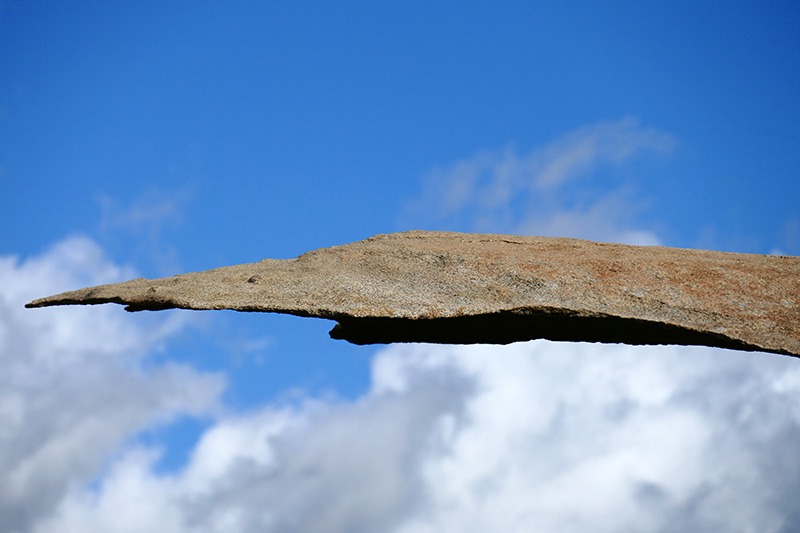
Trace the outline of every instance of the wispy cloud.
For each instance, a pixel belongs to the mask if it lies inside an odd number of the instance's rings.
[[[620,168],[630,161],[650,153],[667,153],[677,144],[673,137],[656,129],[643,127],[634,119],[627,118],[617,122],[602,122],[577,129],[543,147],[522,155],[509,148],[503,151],[484,151],[447,167],[435,169],[426,179],[421,197],[407,206],[401,220],[404,225],[464,230],[496,232],[500,231],[591,238],[603,233],[609,239],[640,244],[654,244],[655,236],[651,233],[618,229],[628,225],[640,206],[638,202],[628,197],[624,198],[625,209],[617,209],[625,196],[624,187],[593,194],[585,194],[566,187],[577,181],[591,182],[594,174],[608,168]],[[602,230],[590,231],[598,217],[604,220]]]
[[[187,189],[169,192],[153,189],[141,195],[132,201],[126,202],[106,194],[99,195],[98,199],[101,209],[100,234],[105,237],[112,237],[115,243],[124,243],[123,249],[127,251],[129,259],[139,264],[151,262],[155,264],[156,275],[163,276],[172,275],[180,271],[177,253],[165,235],[183,224],[185,207],[190,195]]]
[[[102,217],[100,225],[102,231],[111,231],[120,230],[140,235],[144,234],[152,238],[158,237],[165,225],[174,224],[179,224],[183,222],[182,206],[186,199],[186,193],[167,194],[154,190],[143,195],[131,203],[127,205],[106,194],[101,194],[98,198],[102,211]]]

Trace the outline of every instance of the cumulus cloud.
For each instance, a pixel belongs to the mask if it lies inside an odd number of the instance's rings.
[[[98,246],[86,238],[70,238],[40,256],[22,262],[16,257],[0,257],[0,359],[4,371],[0,375],[0,471],[0,531],[30,531],[37,521],[51,513],[73,485],[91,483],[130,437],[148,424],[165,423],[178,414],[204,412],[213,406],[224,384],[221,376],[204,375],[187,366],[170,364],[145,369],[141,359],[184,325],[184,315],[144,316],[134,319],[117,309],[103,307],[27,310],[22,305],[36,297],[88,285],[112,282],[131,277],[132,272],[109,263]]]
[[[75,489],[39,531],[101,531],[248,532],[265,531],[354,532],[615,531],[791,531],[800,526],[792,496],[800,487],[800,462],[795,453],[800,440],[800,369],[792,358],[701,348],[605,346],[537,341],[503,347],[400,345],[383,349],[373,363],[372,389],[354,403],[336,404],[312,401],[295,408],[270,407],[222,420],[205,433],[185,470],[171,475],[154,475],[153,456],[136,449],[120,459],[97,490]]]
[[[671,135],[652,128],[641,127],[635,119],[626,118],[616,122],[603,122],[579,128],[543,147],[522,155],[509,148],[504,151],[483,151],[447,167],[436,169],[427,177],[421,197],[408,205],[402,218],[404,225],[434,224],[449,229],[460,228],[475,231],[529,233],[548,236],[564,236],[611,240],[633,244],[657,244],[657,237],[651,232],[626,230],[641,207],[623,187],[597,195],[583,195],[567,189],[578,180],[591,181],[594,175],[604,170],[621,168],[627,163],[649,153],[668,153],[677,142]]]

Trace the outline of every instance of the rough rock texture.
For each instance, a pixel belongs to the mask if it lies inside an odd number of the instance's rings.
[[[361,242],[312,251],[293,259],[263,261],[154,280],[140,278],[123,283],[87,288],[33,301],[27,307],[76,304],[121,303],[130,311],[178,308],[274,312],[338,320],[330,336],[359,344],[401,342],[472,343],[503,343],[540,338],[556,340],[644,344],[692,344],[800,355],[800,258],[598,243],[573,239],[414,231],[376,236]]]

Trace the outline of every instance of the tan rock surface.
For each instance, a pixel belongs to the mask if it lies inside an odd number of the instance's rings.
[[[154,280],[141,278],[122,283],[87,288],[33,301],[27,307],[78,304],[120,303],[131,311],[177,308],[274,312],[338,320],[330,336],[361,344],[398,342],[503,343],[539,338],[637,344],[692,344],[800,355],[800,258],[598,243],[573,239],[414,231],[376,236],[364,241],[312,251],[293,259],[263,261]]]

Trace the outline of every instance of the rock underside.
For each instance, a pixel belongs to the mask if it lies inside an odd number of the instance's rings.
[[[26,307],[78,304],[120,303],[130,311],[171,309],[231,309],[239,311],[273,312],[337,320],[330,336],[359,344],[402,342],[464,343],[506,343],[534,339],[639,344],[673,344],[702,345],[800,356],[800,258],[598,243],[574,239],[413,231],[372,237],[364,241],[312,251],[293,259],[262,261],[154,280],[141,278],[122,283],[92,287],[35,300]]]

